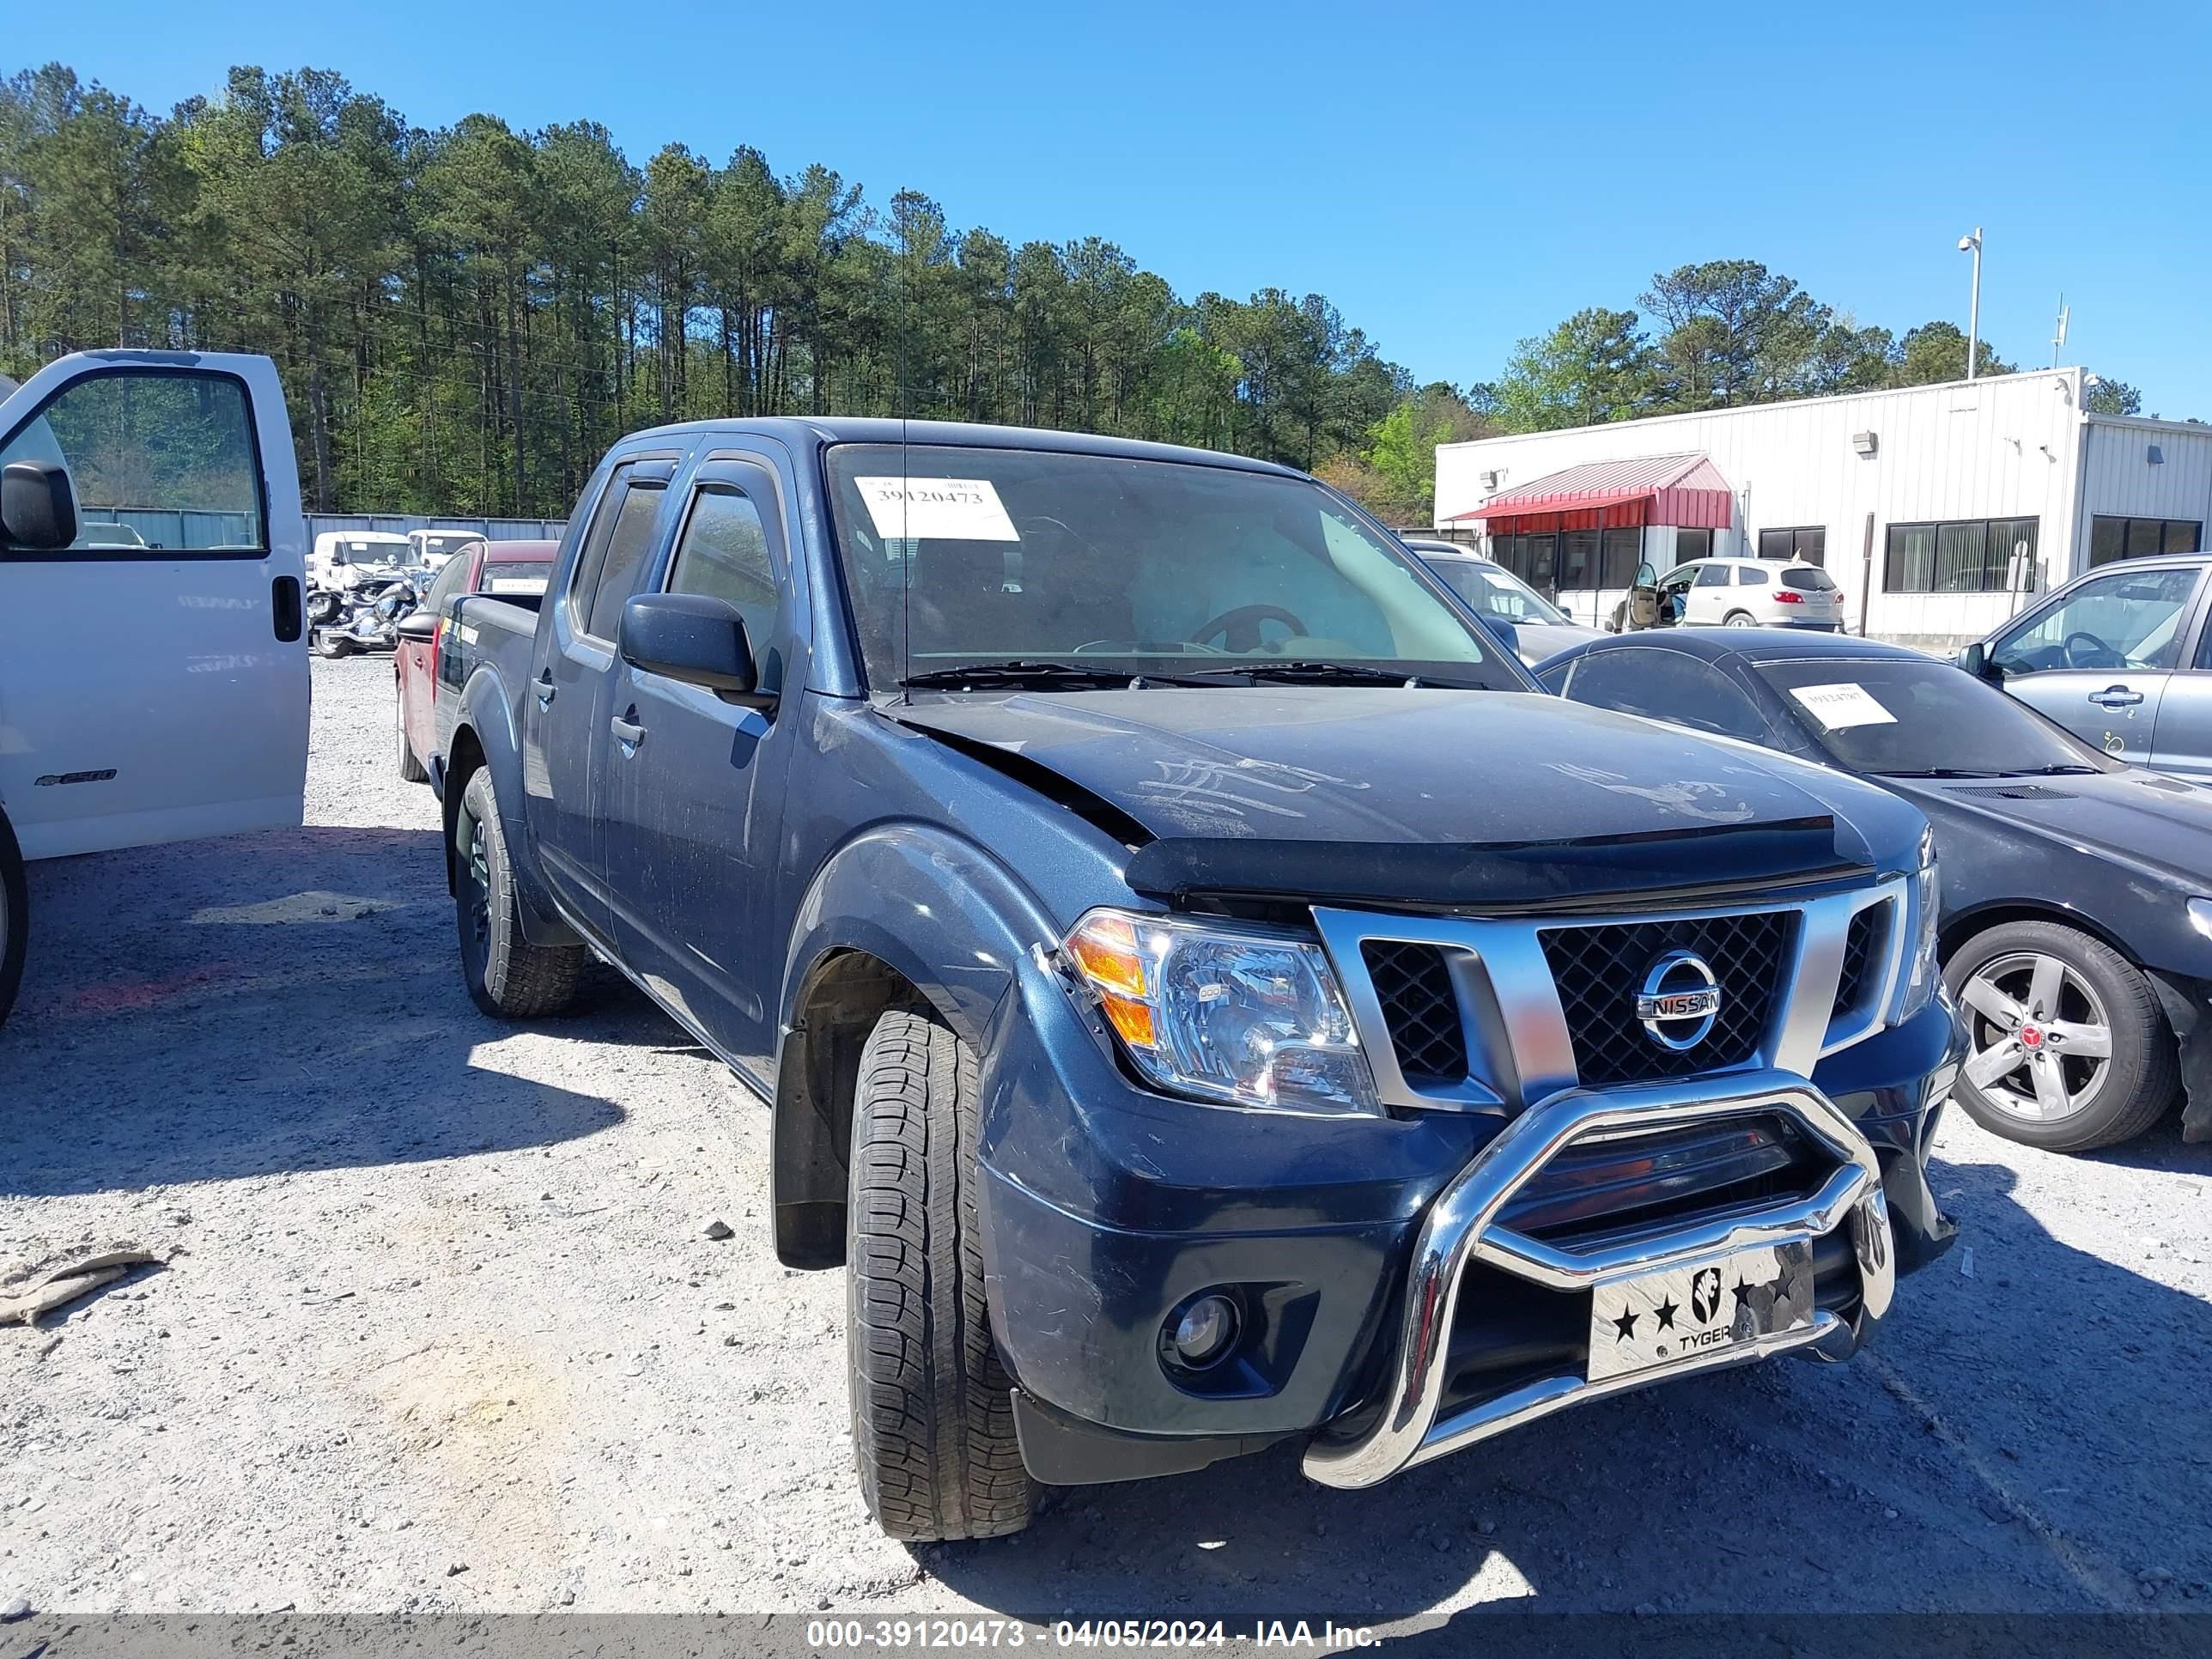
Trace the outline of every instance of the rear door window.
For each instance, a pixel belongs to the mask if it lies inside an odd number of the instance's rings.
[[[1729,568],[1727,565],[1716,563],[1699,567],[1696,574],[1694,585],[1699,586],[1714,586],[1729,585]]]

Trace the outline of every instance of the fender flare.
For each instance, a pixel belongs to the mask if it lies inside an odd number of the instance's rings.
[[[923,1000],[979,1057],[988,1052],[991,1024],[1017,982],[1019,963],[1033,949],[1054,944],[1059,928],[1034,894],[980,843],[934,827],[896,821],[871,826],[840,845],[818,869],[793,916],[778,1004],[780,1036],[771,1135],[771,1198],[778,1256],[787,1266],[819,1267],[842,1262],[851,1109],[860,1047],[883,1012]]]
[[[447,747],[447,767],[441,799],[442,842],[449,892],[455,890],[454,842],[460,799],[474,767],[454,768],[452,762],[472,748],[489,771],[514,881],[524,936],[532,945],[556,945],[578,943],[580,938],[563,919],[539,873],[526,826],[524,770],[519,734],[505,686],[491,664],[481,664],[472,672],[459,693],[460,704]]]

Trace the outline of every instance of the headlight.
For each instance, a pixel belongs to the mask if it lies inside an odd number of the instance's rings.
[[[1087,915],[1069,934],[1062,954],[1073,974],[1096,1000],[1133,1064],[1146,1079],[1164,1091],[1250,1107],[1327,1115],[1379,1114],[1372,1077],[1328,959],[1317,944],[1267,933],[1098,909]]]
[[[1897,1017],[1899,1022],[1914,1017],[1926,1006],[1941,977],[1936,950],[1940,903],[1940,874],[1931,832],[1923,834],[1920,851],[1920,866],[1908,888],[1910,915],[1908,921],[1911,955],[1906,966],[1907,976]]]

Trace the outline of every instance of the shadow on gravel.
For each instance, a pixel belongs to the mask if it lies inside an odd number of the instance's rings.
[[[477,1012],[461,986],[437,835],[428,830],[317,827],[33,864],[32,944],[22,997],[0,1041],[0,1192],[26,1196],[137,1188],[156,1184],[412,1161],[546,1145],[588,1134],[622,1121],[621,1109],[599,1097],[511,1076],[477,1060],[477,1048],[514,1032]],[[593,978],[579,1013],[555,1029],[624,1042],[668,1042],[672,1028],[625,984]]]
[[[2011,1198],[2012,1173],[1997,1165],[1939,1164],[1932,1174],[1962,1218],[1962,1248],[1905,1281],[1875,1346],[1841,1367],[1781,1360],[1574,1410],[1358,1493],[1333,1492],[1304,1481],[1292,1447],[1161,1482],[1057,1490],[1030,1532],[1012,1540],[919,1548],[916,1558],[934,1577],[990,1608],[1033,1620],[1174,1617],[1377,1625],[1479,1600],[1501,1612],[2212,1612],[2212,1309],[2202,1300],[2058,1241]],[[1471,1608],[1450,1619],[1437,1651],[1520,1650],[1520,1639]],[[1642,1625],[1590,1631],[1631,1651]]]
[[[2075,1157],[2118,1167],[2154,1171],[2212,1176],[2212,1142],[2187,1143],[2183,1139],[2178,1109],[2148,1132],[2124,1144]]]

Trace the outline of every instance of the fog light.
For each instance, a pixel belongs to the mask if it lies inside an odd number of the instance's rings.
[[[1170,1340],[1176,1360],[1193,1369],[1201,1369],[1221,1358],[1234,1346],[1239,1322],[1237,1304],[1226,1296],[1210,1293],[1197,1297],[1183,1309],[1174,1325]]]

